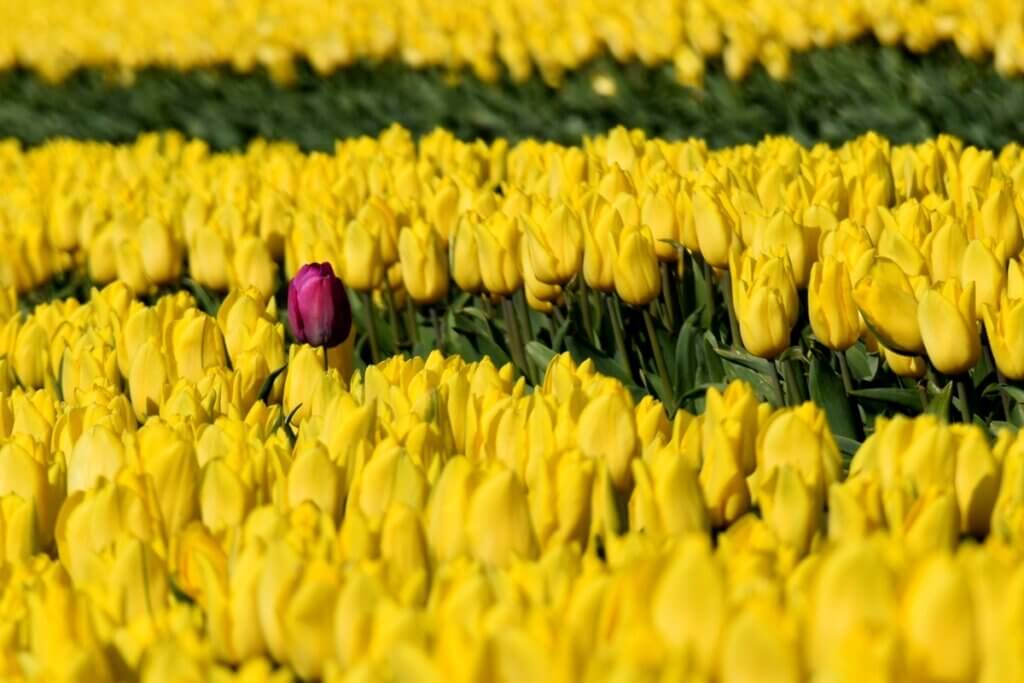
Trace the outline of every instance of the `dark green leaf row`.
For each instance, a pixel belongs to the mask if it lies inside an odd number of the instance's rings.
[[[127,87],[103,72],[83,71],[54,86],[23,70],[0,74],[0,138],[12,137],[32,146],[58,136],[121,142],[151,130],[175,129],[210,142],[215,149],[236,149],[256,137],[294,141],[306,150],[330,149],[337,138],[377,133],[396,122],[418,135],[443,126],[461,138],[528,137],[571,143],[621,123],[666,138],[702,137],[715,147],[755,141],[769,134],[789,134],[807,145],[816,142],[840,143],[872,129],[897,142],[917,141],[946,131],[978,146],[997,147],[1024,137],[1024,79],[1004,79],[987,63],[969,62],[948,46],[922,56],[867,42],[795,55],[792,78],[784,82],[773,80],[760,67],[741,83],[728,80],[719,64],[711,63],[701,92],[677,84],[670,66],[653,69],[601,59],[568,76],[562,88],[552,89],[537,79],[519,85],[506,79],[490,85],[465,74],[456,77],[439,70],[414,70],[395,63],[361,64],[322,79],[303,63],[294,86],[283,90],[264,73],[241,75],[225,70],[184,71],[142,70]],[[615,94],[607,97],[594,91],[594,80],[602,75],[615,81]]]

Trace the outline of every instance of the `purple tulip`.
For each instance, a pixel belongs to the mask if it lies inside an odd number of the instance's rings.
[[[312,263],[302,266],[289,285],[288,298],[288,313],[291,329],[297,341],[319,347],[332,347],[341,344],[347,337],[351,328],[352,314],[343,283],[335,275],[330,263]]]

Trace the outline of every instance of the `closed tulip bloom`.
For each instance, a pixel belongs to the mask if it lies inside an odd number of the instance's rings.
[[[584,240],[582,224],[574,211],[566,204],[559,204],[545,218],[541,225],[532,221],[527,222],[524,237],[528,257],[538,280],[546,284],[564,286],[579,272],[582,264]]]
[[[1006,271],[1003,247],[999,244],[995,250],[981,240],[973,240],[968,245],[964,253],[959,278],[964,286],[974,284],[975,304],[979,318],[986,305],[996,305],[1000,294],[1005,285]]]
[[[618,211],[605,204],[595,217],[585,226],[584,239],[583,275],[588,286],[601,292],[610,292],[614,290],[614,273],[620,236],[623,230],[623,221]]]
[[[1014,256],[1020,253],[1024,240],[1017,210],[1014,204],[1012,182],[1002,179],[993,179],[988,188],[987,193],[975,219],[978,236],[987,238],[995,243],[1002,243],[1008,255]]]
[[[607,391],[591,399],[583,409],[578,422],[578,445],[583,455],[606,463],[614,485],[620,490],[627,491],[632,479],[631,461],[637,454],[635,415],[627,395],[619,391]]]
[[[13,352],[14,370],[20,384],[29,389],[42,388],[52,376],[46,349],[50,346],[47,331],[35,319],[31,319],[18,331]]]
[[[343,232],[342,239],[340,273],[346,285],[359,292],[369,292],[381,285],[385,276],[385,266],[378,236],[369,229],[357,221],[351,221]]]
[[[229,241],[220,230],[210,225],[203,225],[197,232],[194,239],[189,248],[189,268],[191,277],[200,284],[213,290],[222,291],[228,288],[229,262]]]
[[[477,294],[483,291],[483,282],[480,270],[480,263],[478,251],[478,233],[480,229],[480,217],[472,212],[460,216],[451,239],[449,252],[450,268],[452,277],[461,290],[473,294]]]
[[[526,489],[511,470],[500,468],[494,470],[475,490],[470,500],[466,522],[466,532],[470,551],[476,559],[485,564],[498,567],[507,567],[516,559],[533,559],[538,551],[535,534],[531,524]]]
[[[614,269],[614,278],[616,291],[621,299],[630,305],[641,306],[648,304],[661,293],[661,281],[659,267],[653,241],[649,229],[643,228],[626,228],[621,234],[618,252]]]
[[[170,365],[175,379],[183,377],[191,381],[198,381],[208,368],[227,367],[227,359],[223,336],[214,318],[194,308],[189,308],[183,317],[172,324],[168,333],[171,354]]]
[[[128,385],[132,406],[139,421],[143,423],[148,415],[158,415],[161,405],[171,389],[165,362],[165,355],[154,338],[141,345],[135,354],[128,378]]]
[[[962,289],[958,280],[951,280],[931,287],[922,294],[918,309],[918,319],[924,344],[930,361],[940,372],[950,375],[959,375],[965,373],[976,364],[980,355],[980,342],[975,315],[973,283]]]
[[[997,366],[1006,378],[1013,380],[1024,380],[1024,299],[1011,299],[1005,292],[1000,295],[998,306],[985,306],[984,311],[984,320],[989,343]]]
[[[655,248],[659,261],[671,263],[678,260],[678,253],[676,247],[670,241],[681,242],[680,230],[677,222],[676,201],[673,197],[672,187],[666,184],[655,191],[650,191],[642,198],[641,207],[641,224],[650,228],[653,236]]]
[[[763,256],[756,260],[749,255],[745,255],[735,261],[730,273],[732,280],[733,303],[744,347],[751,353],[760,357],[773,359],[789,347],[791,334],[798,312],[796,286],[787,256]]]
[[[891,260],[878,258],[868,272],[854,287],[854,298],[868,326],[885,346],[900,353],[911,355],[921,355],[925,350],[917,314],[918,304],[915,292],[903,271]]]
[[[509,296],[521,287],[523,281],[520,266],[520,233],[516,222],[502,213],[496,213],[482,225],[477,233],[481,279],[486,290],[493,295]]]
[[[908,667],[931,680],[962,681],[974,680],[978,671],[980,654],[975,619],[975,608],[971,593],[962,571],[951,557],[939,554],[923,561],[912,575],[904,598],[902,621]]]
[[[149,282],[159,285],[175,281],[180,276],[182,265],[182,247],[173,234],[169,226],[155,217],[148,217],[139,226],[136,239],[140,249],[143,269]]]
[[[349,334],[352,321],[351,309],[341,280],[335,276],[330,263],[312,263],[303,266],[289,284],[288,299],[288,313],[290,326],[293,334],[299,343],[320,347],[333,347],[343,342]]]
[[[809,237],[786,211],[780,210],[770,217],[755,234],[751,249],[754,256],[785,254],[789,259],[794,274],[794,278],[798,288],[806,287],[813,255],[809,246]]]
[[[827,257],[812,266],[808,286],[808,313],[812,329],[816,337],[829,348],[835,351],[844,351],[853,345],[860,336],[860,318],[853,296],[853,289],[846,264],[831,257]]]
[[[237,242],[232,259],[233,288],[245,288],[252,287],[259,291],[263,297],[270,297],[274,294],[277,277],[277,265],[272,256],[267,242],[258,237],[249,235],[244,237]]]
[[[334,519],[338,519],[343,499],[341,474],[337,465],[328,457],[326,449],[319,443],[312,446],[296,450],[295,458],[288,473],[287,480],[288,502],[291,507],[296,507],[309,500],[322,512]]]
[[[958,221],[950,219],[944,222],[939,228],[928,236],[924,244],[924,250],[928,257],[930,275],[933,281],[941,281],[960,276],[965,253],[968,245],[968,240],[966,234]]]
[[[736,219],[730,207],[726,208],[728,200],[722,192],[702,187],[695,191],[693,197],[693,216],[700,252],[704,259],[714,267],[723,268],[728,266],[732,245],[738,238],[736,231]]]
[[[404,228],[399,235],[399,254],[403,283],[407,292],[417,304],[433,304],[444,299],[448,291],[448,263],[446,251],[439,235],[424,221],[416,221],[411,228]]]

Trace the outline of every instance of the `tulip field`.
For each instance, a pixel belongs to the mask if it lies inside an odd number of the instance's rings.
[[[1024,126],[1024,5],[1008,0],[596,0],[590,1],[262,0],[0,0],[0,682],[410,683],[627,682],[1024,682]]]

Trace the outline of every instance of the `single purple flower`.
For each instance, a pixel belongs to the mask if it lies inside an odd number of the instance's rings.
[[[299,342],[326,348],[339,345],[348,337],[352,322],[352,313],[343,283],[334,273],[330,263],[313,263],[302,266],[289,284],[288,299],[288,317],[293,334]]]

